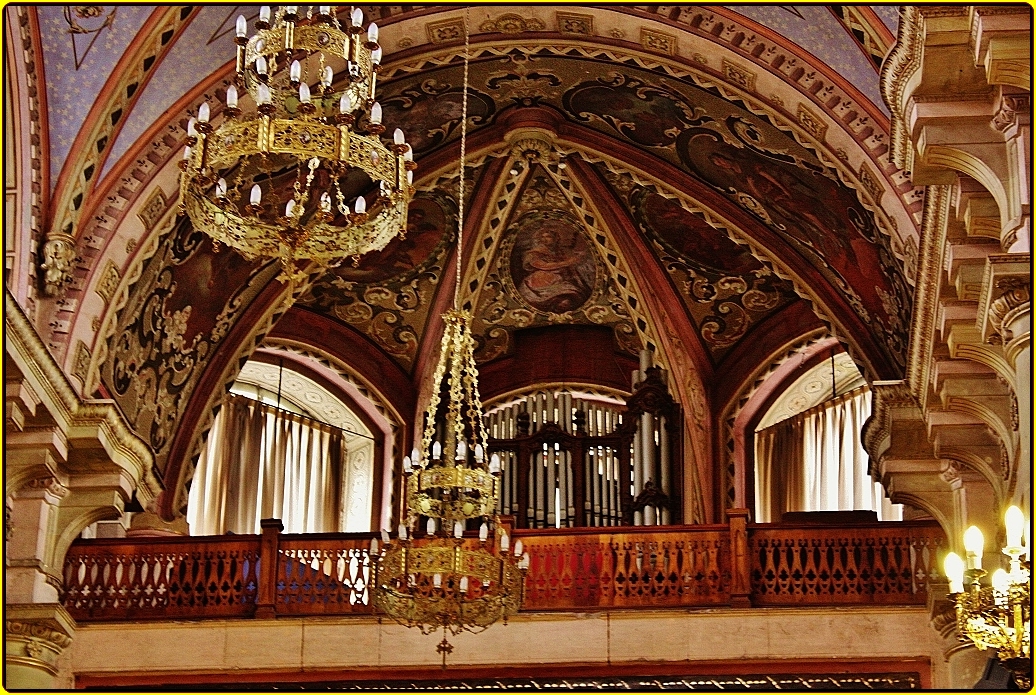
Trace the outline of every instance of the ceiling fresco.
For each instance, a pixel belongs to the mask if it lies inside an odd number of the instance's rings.
[[[456,239],[456,201],[445,191],[439,188],[429,192],[420,192],[410,205],[405,237],[393,239],[383,250],[363,256],[355,266],[347,262],[315,282],[297,301],[298,305],[327,314],[363,333],[408,371],[412,368],[448,253]]]
[[[93,101],[98,96],[126,48],[154,10],[154,6],[120,5],[37,5],[36,10],[42,37],[48,105],[51,181],[53,187]]]
[[[516,50],[502,56],[478,60],[471,65],[471,92],[476,131],[516,108],[539,106],[558,111],[571,121],[627,143],[642,151],[637,167],[650,170],[652,157],[681,169],[740,207],[772,232],[779,246],[768,249],[775,257],[786,257],[790,253],[806,260],[870,329],[892,363],[903,364],[906,329],[909,323],[910,290],[883,234],[878,232],[873,215],[848,186],[812,152],[766,120],[696,84],[691,74],[682,80],[626,64],[620,73],[613,62],[579,57],[560,57],[544,49],[529,54]],[[456,104],[442,95],[454,95],[461,80],[461,66],[449,65],[425,69],[418,75],[383,82],[386,121],[405,123],[421,154],[428,155],[451,144],[459,136],[451,121]]]
[[[472,326],[478,344],[476,360],[487,362],[509,353],[514,331],[518,329],[564,324],[601,325],[612,328],[618,349],[630,355],[636,355],[642,344],[632,322],[627,304],[616,288],[616,281],[591,238],[578,210],[574,209],[552,174],[542,164],[533,164],[524,175],[521,188],[514,192],[515,203],[482,282]]]
[[[699,331],[702,340],[715,364],[736,347],[759,321],[799,299],[791,282],[781,279],[756,259],[745,247],[735,244],[724,231],[713,227],[701,212],[689,211],[679,203],[664,197],[599,165],[598,170],[629,209],[638,228],[651,242]]]
[[[155,453],[156,473],[162,479],[172,438],[201,375],[236,322],[278,271],[276,263],[249,262],[230,250],[216,251],[208,236],[193,230],[185,218],[159,240],[156,253],[145,263],[142,273],[130,289],[128,301],[118,312],[107,341],[107,358],[101,366],[101,378],[108,396],[114,400]]]

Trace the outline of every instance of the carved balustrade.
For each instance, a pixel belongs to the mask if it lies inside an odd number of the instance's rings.
[[[74,542],[66,556],[64,567],[64,605],[76,620],[108,620],[152,618],[229,617],[249,617],[255,613],[260,571],[260,538],[253,536],[209,536],[188,538],[102,539]]]
[[[946,542],[940,529],[927,524],[897,523],[844,528],[835,528],[774,525],[759,525],[749,533],[749,553],[751,557],[751,599],[754,606],[769,606],[796,604],[912,604],[925,595],[928,578],[936,569],[937,549]]]
[[[925,605],[928,581],[946,540],[935,522],[898,522],[839,527],[745,523],[745,514],[732,513],[730,525],[655,527],[651,530],[610,533],[594,529],[513,529],[530,556],[523,611],[742,606],[857,605],[868,604]],[[64,605],[78,621],[371,614],[369,534],[281,534],[279,521],[267,520],[261,536],[78,540],[65,557]]]

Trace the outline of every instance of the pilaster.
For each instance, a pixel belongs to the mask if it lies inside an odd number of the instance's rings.
[[[75,622],[63,607],[56,603],[9,604],[5,604],[5,688],[9,690],[36,690],[53,689],[62,687],[59,677],[59,657],[72,643],[76,626]]]

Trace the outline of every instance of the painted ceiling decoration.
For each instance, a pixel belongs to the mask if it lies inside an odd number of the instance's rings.
[[[715,425],[709,413],[727,401],[721,384],[744,376],[784,346],[826,327],[843,341],[868,378],[899,378],[904,363],[921,200],[887,155],[888,116],[877,89],[876,61],[891,41],[896,14],[861,6],[695,6],[537,6],[472,8],[472,54],[468,95],[469,147],[462,302],[474,310],[478,365],[506,392],[506,365],[530,334],[610,335],[606,348],[625,361],[647,347],[671,375],[672,390],[687,411],[694,507],[710,505]],[[113,397],[156,452],[156,472],[178,499],[212,410],[248,355],[285,309],[274,269],[247,263],[228,250],[217,253],[182,221],[174,222],[177,168],[188,117],[205,101],[218,113],[233,66],[233,18],[256,15],[255,6],[96,7],[78,22],[87,32],[71,38],[58,30],[79,10],[57,6],[35,9],[50,38],[44,52],[56,206],[48,228],[73,236],[75,260],[63,292],[48,300],[47,342],[88,390]],[[295,305],[281,318],[278,340],[359,361],[378,374],[366,387],[408,421],[442,334],[440,315],[454,280],[462,72],[458,49],[463,11],[451,6],[365,6],[365,17],[378,20],[386,57],[378,88],[385,121],[402,124],[420,166],[406,234],[383,249],[300,285]],[[65,92],[93,107],[75,111]],[[77,65],[91,77],[76,83]]]

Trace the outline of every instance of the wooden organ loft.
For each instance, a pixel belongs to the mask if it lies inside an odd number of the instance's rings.
[[[490,453],[498,453],[502,463],[501,488],[497,511],[513,516],[519,528],[594,527],[628,525],[664,525],[680,519],[681,462],[680,407],[668,392],[664,370],[649,366],[642,357],[642,368],[634,373],[633,394],[623,403],[620,398],[559,388],[538,388],[488,407],[486,417]]]

